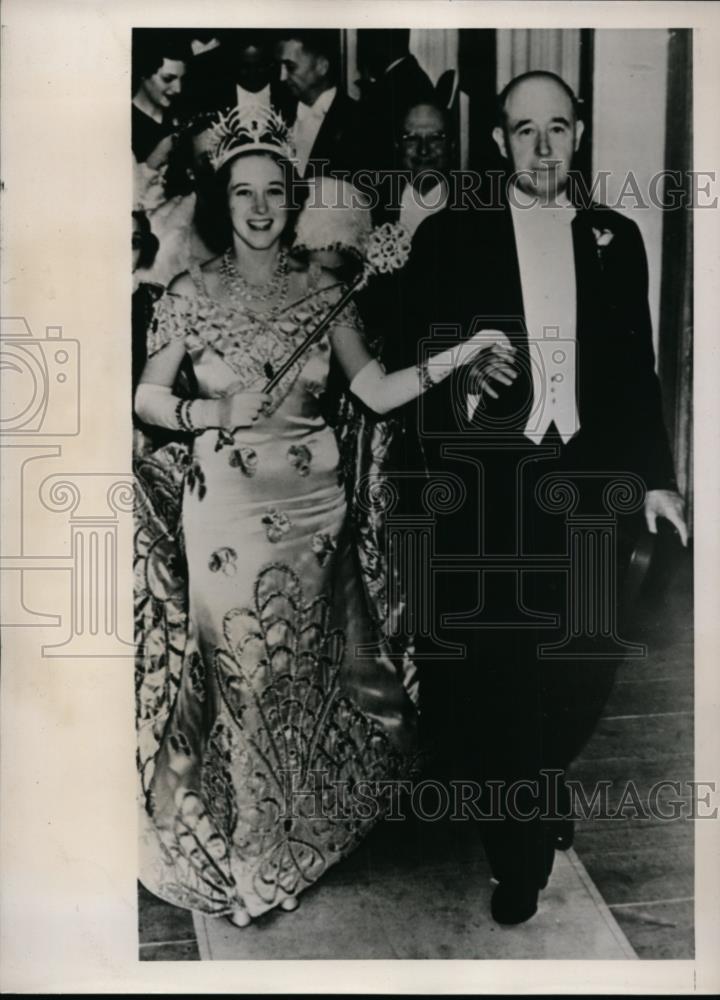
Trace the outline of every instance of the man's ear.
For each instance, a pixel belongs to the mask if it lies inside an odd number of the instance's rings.
[[[492,136],[501,154],[504,158],[508,158],[508,156],[504,129],[499,126],[497,126],[493,129]]]
[[[577,152],[582,136],[584,132],[584,121],[578,120],[575,124],[575,134],[574,151]]]
[[[330,67],[329,61],[326,56],[318,56],[316,65],[319,72],[325,77],[328,75]]]

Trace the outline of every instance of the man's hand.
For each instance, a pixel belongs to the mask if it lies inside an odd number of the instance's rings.
[[[645,517],[649,532],[657,534],[657,518],[662,517],[669,521],[676,529],[680,537],[683,546],[687,547],[688,535],[687,528],[684,517],[684,504],[682,499],[676,492],[668,490],[652,490],[647,493],[644,509]]]
[[[510,386],[517,377],[517,372],[515,368],[515,349],[505,340],[494,344],[488,352],[478,361],[473,366],[473,373],[474,393],[478,395],[486,393],[495,399],[499,398],[498,393],[491,385],[491,379],[505,386]]]
[[[455,368],[475,363],[481,355],[506,358],[511,362],[516,350],[511,344],[506,334],[499,330],[491,329],[482,329],[474,334],[467,340],[458,345],[453,351],[453,364]]]

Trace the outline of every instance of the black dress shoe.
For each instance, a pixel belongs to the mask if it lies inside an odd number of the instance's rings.
[[[494,920],[499,924],[516,925],[526,921],[532,917],[537,911],[538,889],[509,883],[499,883],[494,889],[491,900],[491,913]]]

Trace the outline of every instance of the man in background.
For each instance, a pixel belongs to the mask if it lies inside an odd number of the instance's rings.
[[[454,144],[447,113],[437,105],[428,101],[411,106],[401,120],[395,142],[400,174],[395,178],[386,175],[377,186],[378,202],[373,213],[374,223],[379,225],[385,222],[399,222],[412,238],[423,221],[445,208],[449,194],[449,171],[454,149]],[[396,354],[402,347],[398,333],[401,327],[401,317],[397,314],[399,273],[377,275],[358,295],[357,300],[366,327],[382,334],[386,361],[393,367]]]
[[[429,102],[423,102],[410,107],[402,121],[397,143],[401,170],[408,171],[411,177],[402,192],[398,220],[412,236],[423,220],[444,208],[449,195],[448,174],[452,160],[454,143],[447,115],[439,106]]]
[[[428,76],[409,51],[410,29],[359,29],[357,45],[357,61],[361,76],[359,84],[362,90],[361,109],[363,128],[367,141],[363,167],[374,170],[386,171],[398,168],[396,139],[403,117],[411,106],[434,100],[434,88]]]
[[[295,116],[296,101],[280,83],[278,69],[273,56],[274,37],[270,31],[258,29],[223,32],[220,46],[197,56],[193,59],[190,90],[195,113],[214,111],[226,111],[233,107],[263,106],[275,108],[289,123]]]
[[[298,102],[293,128],[293,140],[296,150],[298,171],[302,177],[326,175],[356,169],[354,150],[357,139],[357,104],[343,90],[338,82],[339,59],[339,32],[335,30],[298,30],[287,33],[278,44],[277,56],[280,66],[280,79],[290,95]]]

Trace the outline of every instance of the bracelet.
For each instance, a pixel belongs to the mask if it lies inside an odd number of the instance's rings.
[[[425,359],[421,364],[417,365],[417,370],[423,392],[424,392],[436,386],[430,374],[428,366],[428,359]]]
[[[176,407],[175,414],[178,425],[180,429],[187,433],[192,434],[196,433],[196,429],[192,421],[190,414],[190,408],[192,404],[192,400],[180,400]]]
[[[186,430],[186,429],[183,417],[183,409],[185,400],[180,399],[177,403],[175,409],[175,417],[177,425],[180,430]]]
[[[186,425],[190,433],[196,433],[197,429],[192,421],[191,411],[193,400],[187,400],[183,414]]]

